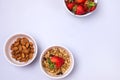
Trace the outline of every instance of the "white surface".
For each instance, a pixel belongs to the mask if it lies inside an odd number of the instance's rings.
[[[119,0],[100,0],[98,7],[96,11],[96,12],[89,16],[84,18],[77,18],[69,14],[65,9],[63,5],[63,0],[0,0],[0,79],[5,80],[52,80],[48,78],[41,72],[39,64],[39,58],[42,51],[47,47],[54,44],[58,44],[67,46],[73,53],[75,58],[75,67],[71,74],[67,77],[62,80],[120,80],[120,9]],[[29,34],[33,36],[37,41],[39,48],[38,56],[34,62],[28,66],[24,67],[16,67],[8,63],[3,55],[3,47],[5,40],[12,34],[17,33],[20,32],[24,32]]]

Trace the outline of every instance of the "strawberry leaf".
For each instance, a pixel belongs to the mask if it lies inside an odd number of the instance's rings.
[[[91,8],[97,5],[96,4],[96,3],[92,1],[88,0],[86,3],[87,7],[88,7],[88,11],[90,11]]]
[[[89,2],[89,6],[91,7],[95,6],[95,3],[93,2]]]
[[[49,65],[50,69],[54,69],[54,64],[53,63]]]
[[[69,2],[74,2],[74,0],[69,0]]]
[[[74,13],[75,13],[77,9],[77,5],[75,5],[72,10],[73,12]]]
[[[49,68],[52,69],[54,69],[55,65],[54,67],[54,63],[51,62],[50,58],[47,59],[47,60],[49,64]]]
[[[50,65],[52,63],[49,57],[47,60]]]

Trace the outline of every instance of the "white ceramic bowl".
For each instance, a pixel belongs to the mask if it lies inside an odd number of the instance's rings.
[[[21,34],[15,34],[8,38],[8,39],[5,43],[4,49],[5,57],[9,63],[10,63],[16,66],[25,66],[29,64],[34,60],[37,55],[37,46],[36,42],[33,37],[30,36],[30,35],[23,33],[19,33]],[[33,46],[35,51],[32,59],[30,60],[27,61],[29,62],[22,62],[16,61],[16,60],[12,58],[11,51],[10,49],[12,48],[10,48],[11,46],[14,42],[14,40],[15,42],[17,38],[23,38],[23,37],[27,38],[29,41],[33,43]]]
[[[73,69],[74,65],[74,59],[73,55],[68,49],[64,47],[59,45],[60,46],[56,45],[53,45],[55,46],[51,46],[45,49],[42,53],[40,57],[40,67],[43,73],[48,77],[54,79],[60,79],[65,77],[68,76]],[[44,55],[46,52],[47,51],[52,48],[54,47],[59,47],[63,48],[68,51],[69,54],[71,58],[71,64],[69,68],[63,75],[57,76],[52,76],[47,73],[44,69],[42,65],[42,59]]]
[[[72,12],[68,9],[66,5],[65,0],[63,0],[64,6],[67,11],[72,15],[78,17],[84,17],[89,15],[93,13],[96,9],[93,11],[83,15],[77,15]],[[98,6],[98,0],[94,0],[95,2],[95,4],[96,2]],[[97,6],[96,7],[97,9]]]

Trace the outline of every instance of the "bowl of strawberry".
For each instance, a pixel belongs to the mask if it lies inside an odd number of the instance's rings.
[[[56,79],[60,79],[66,77],[72,70],[74,65],[74,61],[72,53],[67,49],[65,47],[61,46],[51,46],[47,48],[42,52],[40,59],[40,65],[41,69],[45,75],[49,77],[49,78]]]
[[[65,5],[68,11],[72,14],[79,17],[83,17],[89,15],[94,12],[97,6],[97,0],[64,0]]]

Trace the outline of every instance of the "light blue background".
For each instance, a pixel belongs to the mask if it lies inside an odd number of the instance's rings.
[[[42,51],[47,47],[51,45],[58,44],[63,45],[70,49],[73,52],[75,60],[75,65],[74,69],[71,74],[67,77],[60,80],[120,80],[120,0],[100,0],[96,12],[91,15],[87,17],[82,18],[78,18],[73,16],[68,13],[64,7],[63,2],[63,0],[0,0],[0,79],[3,80],[52,80],[48,78],[41,72],[39,64],[39,58]],[[3,47],[6,40],[10,35],[15,34],[21,32],[27,33],[33,36],[37,42],[39,49],[37,57],[35,61],[31,64],[25,67],[16,67],[7,62],[4,56]]]

